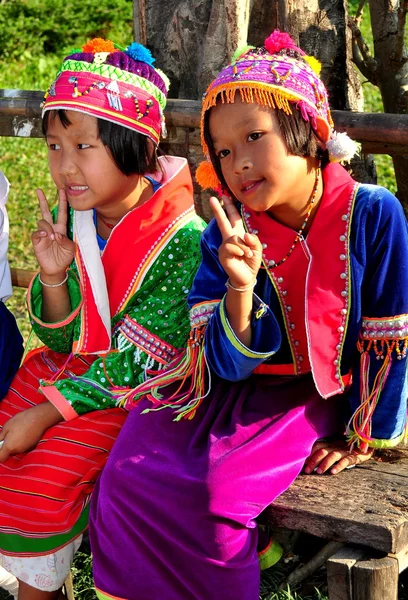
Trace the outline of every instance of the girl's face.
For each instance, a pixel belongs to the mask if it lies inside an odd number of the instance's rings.
[[[140,175],[125,176],[115,164],[98,136],[97,121],[95,117],[74,111],[67,110],[66,114],[71,123],[67,128],[63,126],[58,116],[49,119],[46,138],[50,170],[54,182],[58,189],[63,188],[66,192],[69,204],[76,210],[82,211],[96,208],[109,217],[122,216],[138,203],[140,192],[138,184],[141,179]]]
[[[209,129],[215,152],[219,159],[223,175],[230,190],[237,200],[254,210],[261,211],[279,212],[285,205],[294,209],[303,209],[310,195],[310,191],[315,176],[310,164],[315,160],[288,154],[285,142],[280,130],[276,116],[273,110],[254,103],[243,103],[237,93],[234,104],[220,103],[210,110]]]

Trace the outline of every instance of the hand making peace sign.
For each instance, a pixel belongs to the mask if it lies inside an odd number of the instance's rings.
[[[42,217],[37,224],[38,229],[31,236],[33,246],[36,257],[42,272],[50,276],[54,276],[65,272],[73,260],[75,253],[75,243],[67,237],[67,226],[68,204],[65,191],[61,189],[58,193],[59,197],[57,222],[54,224],[47,200],[41,188],[36,190]]]
[[[243,288],[247,287],[255,281],[261,264],[262,254],[262,247],[258,237],[245,231],[241,216],[234,204],[232,199],[228,197],[223,197],[224,210],[216,197],[210,197],[210,205],[222,236],[222,243],[219,249],[219,259],[222,266],[229,276],[231,285],[237,288]]]

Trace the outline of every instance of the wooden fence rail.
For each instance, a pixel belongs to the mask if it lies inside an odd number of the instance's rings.
[[[357,113],[345,111],[333,111],[332,113],[336,129],[341,132],[345,131],[355,140],[362,144],[363,153],[400,155],[408,154],[408,115],[383,113]],[[42,137],[41,126],[41,113],[40,104],[43,98],[43,92],[12,89],[0,89],[0,136],[33,137]],[[169,137],[166,144],[179,144],[186,140],[178,129],[188,130],[189,135],[187,140],[188,146],[199,146],[199,136],[197,131],[200,124],[200,101],[190,100],[169,99],[165,113]]]

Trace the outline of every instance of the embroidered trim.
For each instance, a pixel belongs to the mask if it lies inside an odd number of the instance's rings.
[[[225,295],[221,302],[220,307],[220,316],[223,327],[227,337],[229,341],[236,350],[245,356],[251,358],[267,358],[276,353],[274,352],[256,352],[246,347],[236,336],[229,323],[225,310]],[[258,312],[258,308],[256,312]]]
[[[408,337],[408,315],[400,315],[395,317],[375,318],[363,318],[361,332],[361,336],[366,339],[387,340],[404,339]]]
[[[194,305],[190,312],[190,320],[191,328],[201,327],[206,325],[210,319],[217,305],[219,304],[220,300],[217,300],[209,302],[204,302]]]
[[[139,324],[136,320],[132,319],[129,315],[125,315],[122,321],[121,321],[115,326],[114,333],[119,332],[135,346],[140,348],[147,354],[153,357],[158,362],[162,364],[166,364],[170,362],[178,355],[177,349],[164,341]]]

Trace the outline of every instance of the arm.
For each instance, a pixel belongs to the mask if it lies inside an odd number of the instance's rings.
[[[71,305],[66,278],[66,272],[74,258],[75,252],[75,243],[67,237],[67,208],[68,204],[64,190],[59,190],[59,202],[56,223],[54,223],[46,198],[42,190],[36,190],[39,202],[42,218],[38,223],[38,229],[32,235],[33,248],[40,268],[40,279],[43,289],[42,318],[44,322],[52,323],[62,321],[71,313]]]
[[[36,446],[47,429],[52,426],[63,420],[62,416],[58,411],[51,403],[47,401],[34,407],[25,410],[15,415],[6,422],[0,432],[0,463],[5,462],[9,456],[26,452]]]
[[[63,190],[59,190],[59,204],[54,216],[50,212],[46,198],[41,190],[37,190],[42,218],[38,223],[38,230],[32,234],[32,241],[35,254],[40,267],[40,273],[34,278],[29,287],[27,299],[30,316],[34,331],[41,341],[53,350],[60,352],[67,353],[71,351],[75,328],[82,301],[80,285],[76,272],[68,269],[74,258],[75,248],[75,243],[67,237],[67,224],[68,216],[66,195]]]
[[[235,234],[238,238],[238,248],[234,248],[235,241],[227,224],[223,219],[228,220],[218,202],[214,199],[214,211],[218,218],[210,223],[202,237],[201,247],[203,260],[193,284],[189,300],[193,314],[214,312],[206,327],[205,340],[205,353],[212,370],[221,377],[230,380],[238,380],[247,378],[256,367],[274,353],[280,347],[281,335],[277,321],[270,310],[253,291],[254,273],[249,273],[246,281],[233,276],[234,268],[241,267],[233,262],[243,260],[241,253],[236,259],[233,252],[239,252],[242,242],[242,236],[246,237],[240,215],[233,205],[230,209],[232,219],[235,223]],[[251,276],[250,289],[239,292],[225,286],[229,275],[234,288],[248,281]],[[255,260],[260,261],[259,253]],[[221,219],[221,228],[217,222]],[[224,235],[221,231],[224,226]],[[230,259],[233,264],[229,265]]]
[[[350,395],[350,409],[349,434],[352,444],[362,447],[391,447],[402,441],[406,427],[408,318],[408,233],[407,222],[400,204],[389,192],[380,187],[363,186],[361,199],[367,205],[356,238],[356,249],[362,248],[366,265],[362,282],[361,301],[362,323],[357,347],[361,358],[353,370],[353,383]]]
[[[398,202],[388,191],[374,186],[362,186],[361,194],[354,218],[354,251],[358,265],[364,265],[361,287],[361,306],[358,313],[362,315],[362,324],[357,346],[359,354],[353,370],[352,386],[348,396],[350,404],[349,442],[317,442],[305,464],[305,473],[311,473],[315,468],[317,473],[329,472],[334,474],[349,466],[363,462],[371,457],[375,447],[390,447],[403,440],[406,423],[407,376],[407,358],[403,357],[408,341],[408,239],[406,219]],[[353,285],[360,286],[356,280]]]

